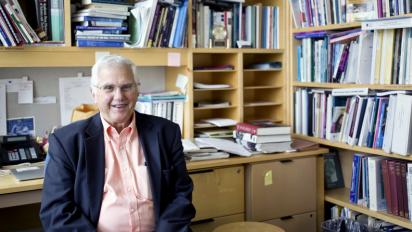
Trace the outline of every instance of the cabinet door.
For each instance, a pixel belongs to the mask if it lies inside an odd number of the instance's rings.
[[[281,227],[283,229],[288,232],[299,232],[303,231],[308,232],[316,232],[316,213],[314,212],[309,212],[311,213],[307,213],[290,216],[278,219],[270,220],[264,222],[271,224]]]
[[[196,209],[196,216],[193,221],[201,220],[224,216],[235,214],[244,213],[244,171],[243,166],[236,166],[236,167],[212,169],[193,172],[190,175],[194,183],[193,199],[193,203]]]
[[[275,161],[248,165],[246,171],[246,201],[247,207],[246,220],[262,221],[308,212],[315,211],[316,207],[316,157],[310,157],[308,158],[301,158],[290,160]]]

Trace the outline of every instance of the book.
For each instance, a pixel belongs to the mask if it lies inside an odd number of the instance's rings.
[[[253,121],[249,123],[241,122],[237,123],[236,126],[236,130],[239,131],[249,133],[253,135],[262,135],[283,134],[290,134],[291,132],[291,127],[283,124],[274,123],[273,121],[265,120],[263,121]]]
[[[391,211],[393,210],[392,205],[392,194],[390,186],[389,167],[389,163],[388,165],[389,160],[387,159],[385,159],[381,161],[381,170],[383,181],[384,193],[386,201],[386,212],[390,214],[394,213]]]
[[[367,164],[368,169],[369,197],[369,203],[370,203],[369,207],[371,210],[378,211],[382,211],[386,210],[386,202],[384,192],[384,185],[382,177],[382,173],[381,164],[383,157],[380,157],[370,156],[367,158],[368,166]]]
[[[395,112],[393,129],[396,133],[396,139],[392,139],[392,152],[397,153],[401,155],[409,155],[412,151],[412,143],[411,139],[412,125],[412,96],[408,95],[398,94],[396,101],[396,110]]]
[[[374,19],[364,20],[362,23],[362,30],[371,30],[388,29],[405,28],[409,27],[412,23],[412,17],[408,16],[400,16],[398,17],[384,18]]]
[[[76,44],[78,47],[122,47],[124,46],[124,42],[120,41],[104,41],[86,40],[78,40],[77,39]]]
[[[244,140],[248,142],[257,143],[266,143],[281,142],[285,142],[292,141],[291,139],[291,135],[289,134],[266,135],[253,135],[249,133],[247,133],[243,132],[235,130],[233,132],[233,138],[236,139]]]

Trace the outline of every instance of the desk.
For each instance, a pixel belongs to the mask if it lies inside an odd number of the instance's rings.
[[[6,176],[0,176],[0,208],[4,208],[9,207],[25,205],[36,203],[39,203],[41,199],[41,191],[43,184],[43,179],[32,180],[19,182],[11,174]]]
[[[41,198],[41,191],[43,183],[43,179],[20,182],[16,181],[14,177],[10,175],[6,176],[0,176],[0,208],[26,205],[40,202]],[[322,148],[314,150],[302,152],[282,153],[274,154],[256,155],[249,157],[239,157],[237,156],[226,159],[211,160],[191,162],[186,163],[189,172],[206,169],[229,167],[239,165],[243,165],[262,162],[280,160],[295,158],[301,158],[320,155],[328,152],[328,149]],[[317,210],[319,214],[318,217],[318,221],[323,220],[323,164],[319,170],[318,177],[320,180],[318,183],[318,205]],[[323,163],[323,158],[318,161]]]

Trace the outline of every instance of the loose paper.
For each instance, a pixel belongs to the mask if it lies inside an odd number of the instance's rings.
[[[182,74],[178,74],[178,76],[176,80],[176,88],[177,86],[184,95],[186,92],[188,80],[188,77]]]
[[[267,171],[264,176],[264,186],[272,185],[273,181],[272,180],[272,171],[270,170],[271,171]]]
[[[4,83],[0,83],[0,135],[6,135],[7,133],[7,115],[6,98],[6,84]]]
[[[180,53],[170,52],[168,54],[168,66],[172,66],[177,67],[181,66],[180,59]]]
[[[57,100],[56,96],[44,96],[40,97],[35,97],[33,100],[35,104],[54,104],[58,101]]]
[[[28,80],[26,81],[22,81],[18,86],[18,104],[32,104],[33,102],[33,82],[32,80]]]
[[[93,101],[90,89],[90,77],[74,77],[70,78],[59,78],[60,102],[61,124],[62,126],[71,123],[71,117],[73,109],[81,104],[92,104]]]

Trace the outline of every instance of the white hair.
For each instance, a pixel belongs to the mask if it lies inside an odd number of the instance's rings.
[[[91,70],[91,79],[90,84],[91,90],[94,94],[95,88],[98,84],[98,80],[99,72],[104,68],[110,67],[112,65],[123,65],[127,67],[132,71],[134,79],[137,85],[139,82],[137,76],[136,70],[136,66],[130,59],[117,55],[107,55],[98,60],[93,66]]]

